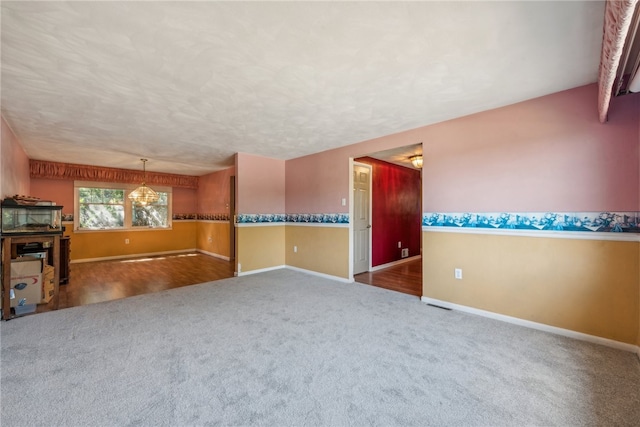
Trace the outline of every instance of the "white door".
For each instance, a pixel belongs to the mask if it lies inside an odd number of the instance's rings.
[[[353,194],[354,208],[354,258],[353,274],[358,274],[369,270],[370,236],[371,225],[370,212],[370,183],[371,167],[367,165],[354,164],[353,168],[354,196]]]

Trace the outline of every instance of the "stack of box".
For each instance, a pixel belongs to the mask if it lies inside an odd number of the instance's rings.
[[[42,301],[42,268],[43,264],[40,258],[26,257],[20,257],[11,261],[10,306],[13,307],[17,315],[30,313],[36,311],[36,305]]]
[[[49,302],[53,298],[55,290],[54,283],[54,267],[50,265],[44,265],[42,275],[42,294],[41,303],[45,304]]]
[[[43,263],[44,260],[36,257],[24,256],[11,260],[10,306],[15,310],[15,315],[21,315],[35,312],[38,304],[45,304],[50,302],[55,293],[54,278],[55,267]]]

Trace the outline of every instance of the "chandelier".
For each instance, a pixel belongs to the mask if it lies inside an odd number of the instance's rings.
[[[147,187],[145,183],[146,177],[146,172],[145,163],[149,160],[145,159],[140,159],[143,163],[143,180],[141,186],[136,189],[129,194],[128,198],[135,203],[144,206],[151,203],[156,202],[159,198],[159,194],[149,187]]]
[[[415,168],[422,168],[423,164],[423,159],[422,155],[416,155],[409,157],[409,159]]]

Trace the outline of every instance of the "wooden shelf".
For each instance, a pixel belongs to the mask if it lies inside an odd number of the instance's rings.
[[[14,245],[32,243],[45,243],[49,242],[52,248],[53,256],[49,262],[54,268],[54,286],[53,309],[58,309],[59,303],[60,263],[60,243],[61,235],[58,233],[54,234],[23,235],[17,236],[2,236],[2,278],[1,282],[3,299],[2,304],[2,319],[7,320],[11,319],[10,294],[12,249]]]

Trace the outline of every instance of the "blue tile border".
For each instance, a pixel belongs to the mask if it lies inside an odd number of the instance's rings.
[[[349,224],[349,214],[345,213],[322,213],[318,214],[238,214],[235,221],[240,224],[263,223],[307,223],[330,224]]]
[[[286,222],[297,223],[311,223],[334,224],[349,224],[349,213],[320,213],[318,214],[287,214]]]
[[[611,232],[632,233],[640,233],[640,212],[626,211],[622,212],[539,212],[529,213],[495,212],[472,213],[468,212],[460,213],[423,213],[422,222],[422,227],[444,227],[486,229],[499,229],[545,231]]]
[[[285,223],[285,214],[238,214],[236,217],[236,222],[240,224],[255,223]]]

